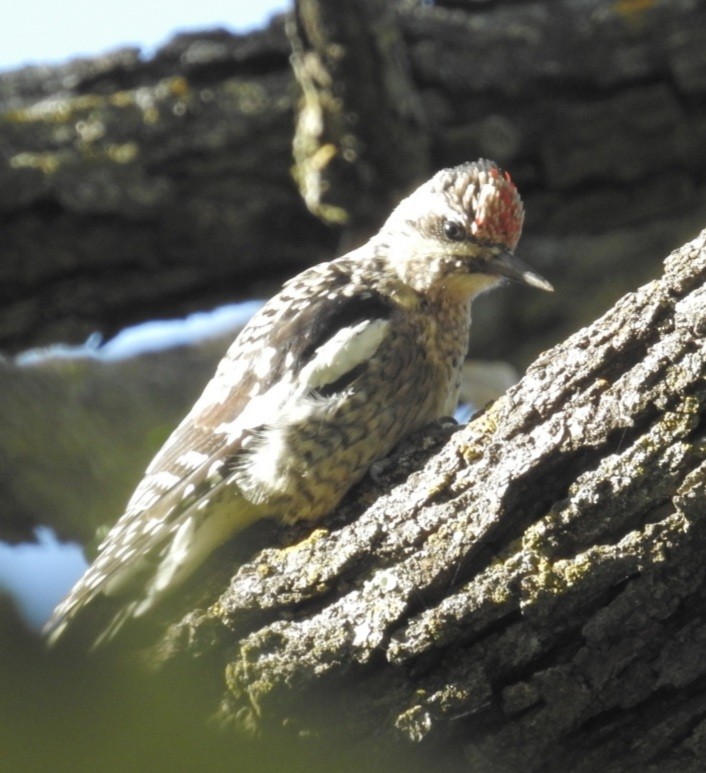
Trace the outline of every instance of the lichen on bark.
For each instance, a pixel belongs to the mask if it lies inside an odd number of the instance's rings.
[[[409,441],[375,481],[368,480],[309,538],[289,548],[266,548],[241,567],[208,616],[189,619],[191,641],[198,640],[200,620],[221,621],[229,651],[222,716],[233,717],[245,710],[259,723],[288,721],[311,730],[304,707],[323,690],[346,719],[349,738],[368,733],[389,743],[417,742],[423,752],[452,737],[468,759],[505,768],[590,770],[597,760],[609,766],[617,741],[601,731],[621,718],[644,765],[657,755],[636,718],[645,710],[658,715],[660,695],[678,690],[695,696],[705,670],[699,647],[706,624],[699,609],[704,591],[706,445],[702,426],[706,410],[706,354],[700,342],[706,319],[706,232],[668,257],[663,277],[624,297],[598,321],[538,358],[521,382],[462,429],[443,424]],[[685,740],[700,710],[685,710],[681,726]],[[352,717],[350,706],[367,706]]]

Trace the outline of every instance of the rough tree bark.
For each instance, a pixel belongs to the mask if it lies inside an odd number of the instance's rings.
[[[422,172],[484,154],[512,169],[530,213],[521,252],[562,289],[529,320],[513,298],[479,309],[473,334],[477,350],[528,361],[528,329],[555,340],[608,305],[606,300],[656,274],[657,258],[705,225],[704,3],[585,2],[397,4],[393,18],[380,2],[361,2],[339,26],[328,2],[307,1],[292,28],[301,103],[289,67],[290,45],[281,19],[253,36],[182,36],[145,62],[134,50],[58,68],[31,69],[1,77],[0,247],[2,251],[0,341],[7,352],[55,340],[78,340],[97,329],[108,335],[130,322],[266,292],[279,279],[355,240],[389,210],[390,199]],[[368,480],[310,538],[287,550],[268,548],[248,559],[229,584],[234,555],[223,552],[208,589],[221,597],[172,627],[150,655],[158,669],[154,715],[174,695],[191,731],[218,705],[223,723],[256,727],[267,741],[277,727],[319,749],[320,737],[381,759],[390,748],[428,769],[443,746],[445,770],[702,770],[706,764],[703,594],[706,259],[703,235],[668,258],[664,277],[620,301],[606,316],[538,359],[518,386],[463,429],[442,425],[408,443],[376,481]],[[51,364],[38,369],[39,381],[3,362],[0,384],[35,420],[6,412],[0,448],[4,476],[25,469],[26,489],[2,505],[4,534],[26,535],[53,502],[36,500],[30,462],[42,445],[93,438],[90,497],[71,487],[63,511],[74,511],[73,532],[88,540],[111,467],[127,482],[126,459],[140,445],[139,470],[183,408],[162,406],[166,387],[182,382],[173,364],[158,375],[149,359],[120,365],[121,395],[110,392],[111,375],[88,363],[70,365],[72,381]],[[75,686],[58,677],[31,635],[22,636],[4,613],[0,615],[0,644],[14,655],[0,660],[4,686],[36,689],[58,735]],[[36,408],[57,383],[80,406],[106,405],[109,419],[56,422],[55,402]],[[347,225],[329,229],[307,213],[289,171],[294,114],[298,116],[296,172],[310,207]],[[72,674],[94,676],[81,733],[102,688],[102,666],[82,664]],[[132,393],[145,422],[141,435],[121,423]],[[395,77],[362,93],[371,59]],[[62,467],[38,468],[34,479],[73,474],[69,456]],[[381,108],[398,144],[373,129]],[[185,408],[199,389],[195,372],[179,398]],[[93,453],[118,426],[122,433],[102,457]],[[198,676],[181,688],[169,679],[184,669]],[[143,696],[140,685],[125,698],[130,716]],[[32,752],[37,723],[31,722],[21,770]],[[199,356],[206,379],[218,354]],[[205,681],[210,687],[196,709],[193,694]],[[305,535],[296,530],[281,537],[288,544]],[[50,671],[56,697],[41,683]],[[3,716],[0,738],[15,726]]]
[[[560,299],[520,305],[513,296],[478,309],[474,349],[484,357],[510,356],[526,365],[536,353],[526,341],[530,329],[545,346],[588,322],[623,293],[654,275],[665,252],[697,234],[704,222],[706,50],[706,10],[701,2],[618,2],[589,0],[477,3],[366,0],[349,4],[308,0],[300,4],[295,63],[303,99],[289,63],[291,48],[280,17],[267,29],[242,37],[220,32],[181,36],[146,60],[133,49],[53,68],[30,68],[0,76],[0,251],[5,258],[0,265],[0,344],[5,352],[59,340],[79,342],[96,329],[108,337],[128,323],[209,307],[233,298],[267,295],[285,277],[336,252],[339,240],[349,244],[384,218],[395,196],[440,167],[486,155],[512,171],[528,207],[522,255],[582,301],[568,306]],[[326,228],[306,210],[291,174],[294,117],[298,125],[295,172],[310,204],[349,219],[345,228]]]
[[[443,426],[409,441],[378,482],[368,481],[322,529],[291,549],[265,549],[238,571],[225,594],[208,610],[193,613],[172,630],[155,657],[162,665],[219,650],[226,665],[221,717],[271,728],[283,725],[302,733],[322,731],[386,748],[404,741],[418,745],[419,759],[432,759],[441,746],[448,769],[550,771],[702,770],[706,764],[704,687],[706,504],[706,348],[706,231],[667,258],[663,277],[624,297],[598,321],[539,357],[518,384],[461,430]]]

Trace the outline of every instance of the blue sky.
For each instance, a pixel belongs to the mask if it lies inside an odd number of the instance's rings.
[[[0,29],[0,70],[13,69],[26,64],[53,63],[64,61],[75,56],[93,55],[126,45],[138,45],[147,55],[179,31],[223,27],[235,31],[242,31],[263,25],[272,14],[289,6],[290,0],[154,0],[123,0],[119,3],[100,3],[93,0],[34,0],[15,3],[5,11]]]

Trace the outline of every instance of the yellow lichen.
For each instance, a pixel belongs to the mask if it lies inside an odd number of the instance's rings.
[[[454,482],[455,476],[452,472],[448,472],[439,476],[427,490],[426,497],[427,502],[433,501],[438,495],[443,494],[448,491],[450,485]]]
[[[321,527],[315,529],[304,539],[292,545],[286,546],[281,549],[283,553],[295,552],[304,549],[306,549],[330,534],[329,530],[325,528]]]
[[[58,155],[54,153],[44,152],[39,153],[27,152],[22,152],[10,158],[10,166],[15,169],[28,168],[36,169],[46,174],[52,174],[56,172],[60,165],[60,161]]]
[[[107,149],[107,155],[110,160],[120,164],[128,163],[136,158],[138,154],[138,147],[136,143],[132,142],[128,142],[126,143],[110,145]]]
[[[175,76],[177,77],[170,78],[166,80],[166,84],[174,96],[183,97],[190,93],[190,88],[187,79],[182,76]]]
[[[630,21],[634,21],[646,11],[655,6],[657,0],[618,0],[615,4],[615,9],[617,13]]]

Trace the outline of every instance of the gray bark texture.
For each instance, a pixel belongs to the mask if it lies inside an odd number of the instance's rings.
[[[552,298],[509,289],[480,300],[474,311],[472,354],[530,366],[521,382],[462,429],[445,422],[413,437],[314,531],[261,527],[216,555],[195,580],[196,590],[144,654],[154,671],[105,660],[46,655],[36,635],[23,629],[9,604],[0,606],[0,762],[15,770],[232,769],[236,759],[244,770],[699,771],[706,769],[706,622],[704,614],[706,350],[706,3],[585,0],[516,3],[300,0],[292,14],[249,36],[212,33],[179,36],[149,60],[127,48],[100,58],[0,74],[0,345],[9,358],[0,361],[0,538],[26,541],[41,522],[88,545],[118,514],[148,461],[205,384],[234,333],[195,346],[108,363],[92,357],[14,359],[25,347],[78,342],[96,331],[108,338],[127,324],[270,294],[284,278],[362,241],[402,195],[437,168],[484,156],[509,169],[524,198],[528,218],[518,253],[557,286]]]
[[[706,218],[706,114],[706,6],[694,0],[649,3],[590,0],[478,3],[356,2],[302,0],[287,25],[280,16],[266,29],[240,37],[221,32],[180,36],[146,60],[133,48],[56,67],[33,67],[0,75],[0,254],[0,346],[6,352],[58,341],[79,343],[96,330],[108,337],[129,323],[210,307],[236,298],[270,295],[282,279],[359,241],[381,222],[399,197],[438,168],[485,156],[508,168],[523,194],[528,215],[520,252],[542,272],[564,283],[572,298],[519,304],[515,294],[479,306],[473,347],[477,356],[511,358],[525,366],[536,353],[536,341],[546,346],[592,320],[625,292],[654,276],[665,253],[698,234]],[[315,212],[333,223],[327,227],[304,207],[302,197]]]
[[[265,549],[241,567],[217,603],[173,628],[156,659],[163,664],[220,646],[226,664],[222,718],[311,734],[322,724],[348,742],[362,737],[366,746],[418,745],[418,755],[431,761],[442,747],[449,769],[548,771],[702,770],[706,764],[703,725],[706,625],[704,618],[706,527],[706,348],[706,231],[667,258],[663,277],[624,297],[605,316],[539,357],[516,386],[461,429],[442,426],[407,443],[376,482],[368,481],[322,528],[292,548]]]

